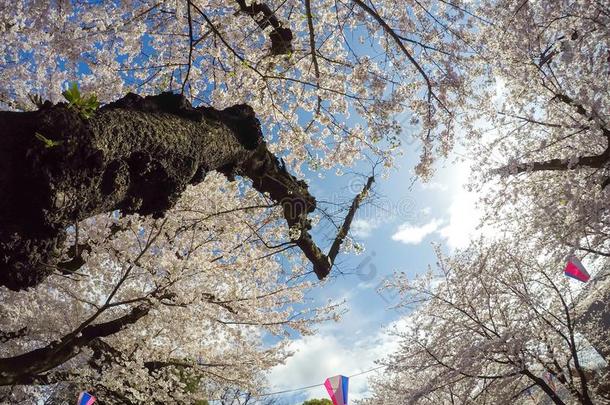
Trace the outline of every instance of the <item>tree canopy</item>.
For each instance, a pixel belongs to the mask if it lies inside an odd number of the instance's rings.
[[[106,403],[181,403],[249,400],[266,389],[265,372],[290,356],[286,345],[294,335],[313,333],[317,324],[338,318],[345,309],[339,302],[308,306],[311,272],[322,280],[337,268],[336,257],[355,248],[349,229],[358,209],[371,192],[375,179],[393,169],[401,153],[420,153],[412,173],[424,182],[433,175],[435,162],[450,157],[456,147],[474,163],[470,188],[481,193],[481,239],[452,256],[440,254],[438,269],[416,280],[395,279],[407,305],[419,303],[399,351],[385,360],[392,373],[388,381],[376,381],[371,403],[503,401],[537,389],[557,404],[565,399],[539,373],[549,373],[571,399],[586,404],[609,399],[579,357],[585,339],[607,357],[608,287],[601,282],[581,293],[555,272],[568,252],[580,254],[596,276],[607,274],[610,251],[610,90],[610,8],[599,0],[541,2],[522,0],[465,1],[291,0],[257,2],[216,0],[79,2],[63,1],[0,2],[0,259],[0,401],[62,401],[67,393],[88,389]],[[309,189],[308,177],[357,170],[371,163],[362,188],[339,203],[318,200]]]
[[[500,1],[468,6],[475,25],[472,49],[475,62],[467,70],[477,89],[467,97],[477,105],[466,110],[464,150],[473,162],[470,189],[480,192],[481,238],[450,257],[440,253],[437,268],[414,280],[399,275],[394,284],[403,294],[402,304],[414,310],[407,318],[409,329],[397,331],[401,341],[400,349],[383,361],[389,368],[384,378],[374,378],[373,396],[364,404],[433,403],[527,403],[533,400],[548,403],[604,403],[609,400],[607,362],[599,361],[600,355],[608,361],[609,286],[607,282],[609,249],[608,228],[610,150],[608,76],[610,69],[608,20],[610,16],[607,5],[588,1],[566,2]],[[561,272],[570,253],[586,258],[587,267],[595,273],[594,280],[584,287],[569,281]]]

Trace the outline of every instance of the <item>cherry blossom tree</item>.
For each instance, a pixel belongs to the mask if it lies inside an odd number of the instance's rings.
[[[469,130],[468,153],[474,158],[473,187],[483,192],[482,208],[485,212],[482,222],[487,227],[528,240],[540,251],[559,259],[571,253],[584,257],[593,268],[602,268],[609,255],[609,221],[610,133],[608,129],[608,76],[610,72],[610,36],[607,28],[610,16],[608,7],[600,2],[579,1],[575,2],[559,1],[546,4],[536,2],[501,1],[482,5],[473,9],[480,34],[477,44],[478,63],[470,64],[471,83],[476,83],[469,99],[476,100],[477,108],[469,108],[465,122]],[[610,290],[606,288],[598,299],[607,303]],[[596,339],[594,334],[587,337],[591,340]]]
[[[504,229],[517,229],[521,235],[544,248],[564,255],[570,251],[583,255],[606,258],[610,255],[608,235],[610,190],[609,76],[610,72],[610,8],[602,1],[557,1],[549,2],[511,1],[497,1],[476,7],[478,34],[476,42],[479,62],[471,64],[472,81],[481,76],[470,98],[476,100],[477,108],[469,109],[468,127],[470,134],[469,153],[476,159],[475,185],[491,190],[484,201],[488,213],[484,221]]]
[[[372,176],[354,199],[325,254],[311,237],[317,203],[301,176],[305,167],[311,170],[351,168],[361,157],[373,157],[391,167],[402,143],[401,130],[409,127],[424,146],[418,174],[427,176],[435,156],[446,154],[452,145],[454,118],[452,106],[461,100],[461,54],[453,36],[460,36],[465,15],[460,7],[423,0],[408,4],[298,0],[266,2],[188,0],[151,2],[0,2],[0,191],[0,301],[0,380],[2,401],[59,400],[70,393],[87,387],[106,403],[185,403],[215,399],[228,389],[257,393],[264,387],[263,372],[286,358],[285,344],[289,333],[310,333],[316,323],[338,316],[337,303],[314,309],[303,305],[309,272],[325,278],[346,239],[354,213],[373,184]]]
[[[109,403],[183,403],[216,398],[229,386],[256,393],[265,387],[263,372],[284,360],[289,354],[285,349],[290,333],[309,334],[318,322],[336,318],[342,310],[337,303],[318,308],[301,305],[310,284],[305,278],[307,270],[298,258],[289,259],[291,264],[282,266],[274,254],[284,246],[269,248],[284,236],[273,222],[282,221],[281,209],[270,207],[270,200],[252,189],[242,189],[219,175],[210,175],[204,187],[189,187],[174,209],[162,219],[102,214],[82,222],[68,231],[70,243],[81,251],[79,255],[85,263],[76,270],[51,275],[44,283],[26,292],[3,291],[1,309],[0,384],[8,387],[0,394],[12,404],[23,398],[27,404],[33,395],[45,396],[52,390],[68,389],[72,394],[86,388],[93,389],[102,401]],[[274,336],[271,346],[264,336]]]
[[[466,67],[468,102],[460,124],[465,132],[464,150],[474,162],[472,187],[482,193],[482,230],[493,230],[495,241],[488,238],[449,258],[440,257],[438,271],[412,281],[399,276],[395,284],[405,295],[404,305],[414,305],[410,329],[399,331],[403,344],[387,361],[390,373],[374,380],[374,397],[363,403],[527,403],[531,394],[555,403],[603,403],[608,400],[607,367],[601,376],[589,369],[582,358],[589,343],[608,358],[608,288],[603,279],[608,273],[608,218],[610,154],[608,124],[608,87],[610,38],[608,30],[610,11],[602,1],[540,2],[517,0],[474,3],[465,5],[475,27],[466,38],[473,55]],[[585,256],[595,283],[580,290],[561,275],[565,256],[572,252]]]
[[[600,317],[600,312],[583,321],[581,303],[588,300],[589,294],[578,293],[578,289],[557,270],[562,264],[551,258],[539,256],[523,242],[509,240],[497,242],[481,241],[450,258],[440,255],[437,269],[410,281],[400,275],[394,283],[404,297],[400,306],[414,308],[408,318],[410,327],[396,331],[401,341],[399,350],[382,361],[388,366],[382,375],[374,380],[373,396],[362,403],[400,404],[405,403],[528,403],[532,396],[558,404],[577,403],[587,404],[600,403],[608,399],[607,387],[602,386],[608,377],[607,367],[600,375],[592,369],[592,361],[585,356],[591,349],[584,336],[594,333],[607,343],[610,337],[608,328],[600,329],[593,318]],[[610,310],[606,301],[604,312]]]
[[[608,257],[609,132],[608,132],[609,11],[603,2],[592,0],[546,2],[499,0],[483,4],[457,1],[415,0],[406,2],[281,0],[269,2],[186,0],[186,1],[71,2],[0,2],[0,284],[15,291],[2,290],[0,384],[13,386],[3,392],[12,402],[32,393],[48,395],[48,387],[92,386],[111,402],[208,400],[228,386],[254,393],[263,383],[259,373],[284,359],[283,339],[270,349],[262,344],[266,332],[283,335],[287,328],[308,334],[315,323],[333,317],[334,307],[297,309],[308,285],[303,279],[310,270],[323,279],[332,269],[356,210],[372,185],[372,177],[338,223],[329,247],[318,245],[311,232],[319,205],[302,178],[305,169],[343,169],[370,155],[390,168],[404,143],[403,130],[419,141],[421,155],[416,174],[429,179],[435,159],[449,154],[458,133],[464,130],[470,154],[477,157],[477,186],[489,189],[485,221],[529,241],[527,248],[544,257],[520,263],[505,275],[489,274],[489,294],[499,303],[486,311],[499,327],[474,323],[480,350],[450,339],[463,329],[443,330],[425,320],[443,316],[427,306],[419,313],[431,336],[446,340],[419,376],[436,385],[436,377],[447,372],[452,382],[447,388],[422,390],[422,397],[476,399],[472,395],[506,398],[527,387],[526,380],[557,402],[562,400],[534,372],[545,371],[554,374],[566,391],[585,404],[600,395],[579,363],[576,332],[589,336],[598,332],[591,319],[575,328],[574,315],[579,299],[573,297],[562,303],[565,287],[550,272],[567,249]],[[479,263],[481,270],[500,268],[501,258],[511,257],[503,245],[480,246],[449,263]],[[501,300],[507,297],[551,312],[525,318]],[[454,266],[441,265],[446,286],[430,289],[429,301],[454,288]],[[542,268],[525,281],[518,278],[518,265]],[[562,320],[561,328],[540,330],[548,316]],[[535,297],[524,287],[534,283],[537,294],[552,286],[549,297]]]
[[[9,196],[0,207],[2,267],[0,282],[13,290],[36,285],[56,267],[69,223],[118,208],[125,213],[161,216],[173,205],[187,184],[198,184],[211,170],[250,179],[253,187],[284,203],[287,225],[300,233],[295,240],[321,279],[329,272],[335,258],[324,254],[309,236],[307,215],[317,207],[303,183],[287,174],[288,167],[299,175],[304,163],[314,169],[348,167],[365,155],[375,155],[390,166],[401,141],[397,113],[410,118],[414,133],[424,143],[418,172],[425,177],[436,154],[446,154],[452,143],[454,114],[450,108],[461,100],[460,48],[452,38],[460,36],[460,22],[466,17],[461,8],[445,3],[439,7],[429,2],[377,5],[360,1],[339,2],[283,1],[278,4],[189,0],[182,2],[25,3],[15,6],[9,2],[1,6],[3,36],[0,99],[8,111],[0,112],[0,122],[5,131],[2,144],[3,165],[0,187]],[[83,94],[93,94],[106,105],[96,110],[94,100],[74,92],[69,104],[57,104],[68,81],[79,81]],[[146,94],[172,91],[176,94],[144,98],[125,92],[130,91]]]

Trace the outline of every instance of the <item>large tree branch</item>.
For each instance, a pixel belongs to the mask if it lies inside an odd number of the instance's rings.
[[[184,97],[166,93],[158,96],[144,98],[131,94],[100,109],[88,119],[83,117],[76,108],[64,104],[52,105],[48,103],[41,110],[33,112],[0,112],[0,190],[3,197],[0,201],[0,284],[17,290],[35,285],[54,270],[60,257],[60,249],[66,236],[65,229],[76,222],[94,215],[119,209],[124,212],[160,217],[174,204],[187,185],[200,182],[208,171],[248,159],[259,144],[263,142],[258,122],[249,106],[239,105],[220,111],[211,108],[193,109]]]
[[[513,175],[525,172],[548,171],[564,171],[577,169],[583,167],[600,168],[607,164],[610,155],[610,151],[608,148],[605,152],[599,155],[587,156],[578,158],[576,162],[570,162],[569,159],[552,159],[544,161],[530,162],[525,162],[514,165],[508,165],[495,170],[500,174],[509,174]]]
[[[373,177],[369,178],[361,193],[354,198],[343,225],[339,231],[328,254],[324,254],[314,241],[309,233],[311,226],[308,216],[316,207],[316,200],[308,191],[307,185],[303,180],[298,180],[288,173],[283,163],[279,160],[265,148],[259,148],[255,159],[250,159],[236,169],[237,173],[253,180],[253,188],[262,193],[268,193],[274,201],[280,202],[286,220],[289,227],[295,230],[298,235],[291,240],[297,245],[313,265],[313,269],[318,278],[322,279],[329,274],[340,247],[350,227],[354,215],[373,183]]]
[[[575,100],[569,96],[565,94],[559,93],[555,93],[554,99],[556,99],[566,104],[571,106],[576,109],[576,112],[585,118],[589,121],[593,120],[594,116],[598,117],[599,121],[604,123],[601,127],[602,133],[608,140],[610,144],[610,129],[606,128],[605,124],[599,115],[594,111],[589,112],[583,105]]]
[[[144,98],[131,93],[121,99],[105,106],[88,118],[83,117],[76,108],[62,103],[55,105],[47,102],[43,108],[34,112],[0,112],[0,191],[4,198],[0,199],[0,284],[16,290],[36,285],[58,267],[75,269],[82,265],[81,261],[61,263],[61,248],[66,237],[66,228],[79,221],[101,213],[120,210],[125,214],[151,215],[159,218],[173,206],[187,185],[201,182],[209,171],[219,171],[231,179],[237,174],[252,180],[253,187],[282,206],[288,226],[300,230],[300,236],[293,241],[312,263],[317,276],[322,279],[330,272],[336,251],[331,259],[322,253],[308,232],[311,227],[307,216],[316,208],[316,199],[309,193],[307,184],[289,174],[281,161],[268,150],[253,110],[248,105],[237,105],[221,111],[209,107],[193,108],[184,96],[168,93]]]
[[[337,236],[330,249],[328,255],[333,263],[345,238],[351,226],[354,217],[361,203],[367,195],[374,181],[374,176],[370,176],[367,181],[362,190],[354,199],[346,216],[343,224],[339,230]]]
[[[78,334],[71,333],[62,338],[59,342],[53,342],[44,347],[16,356],[0,359],[0,385],[6,385],[17,384],[29,381],[31,378],[54,368],[64,363],[78,354],[81,348],[91,344],[94,340],[114,334],[148,314],[150,308],[150,304],[143,304],[134,308],[127,314],[114,320],[87,326]]]
[[[602,135],[606,138],[608,143],[605,150],[601,154],[579,157],[573,162],[568,159],[564,159],[556,158],[543,161],[525,162],[504,166],[495,170],[495,172],[504,175],[512,175],[525,172],[548,171],[564,171],[587,167],[595,169],[599,169],[609,165],[610,159],[610,130],[603,126],[601,126]],[[589,121],[593,120],[593,115],[584,106],[565,94],[556,93],[553,98],[573,107],[577,113]],[[551,127],[561,128],[562,125],[538,121],[527,117],[523,117],[502,112],[499,113],[503,115],[508,115],[534,124],[543,125]],[[610,182],[610,178],[606,178],[602,183],[602,188],[606,187]],[[589,129],[589,126],[582,126],[582,129]]]

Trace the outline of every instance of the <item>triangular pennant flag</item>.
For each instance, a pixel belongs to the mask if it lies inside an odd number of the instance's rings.
[[[96,398],[87,392],[85,391],[79,395],[77,405],[92,405],[96,400]]]
[[[327,378],[324,384],[331,398],[334,405],[348,405],[348,392],[349,378],[341,375],[336,376]]]
[[[569,256],[564,272],[565,275],[576,279],[582,282],[586,282],[589,280],[590,276],[582,264],[579,259],[574,256]]]

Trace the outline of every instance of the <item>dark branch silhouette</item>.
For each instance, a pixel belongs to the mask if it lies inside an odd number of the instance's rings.
[[[257,24],[263,30],[270,26],[272,31],[268,34],[271,41],[271,54],[276,55],[287,54],[292,52],[292,42],[293,36],[292,31],[288,28],[283,26],[282,22],[277,18],[274,12],[267,4],[255,2],[248,6],[245,0],[236,0],[241,12],[248,14]]]
[[[16,356],[0,359],[0,385],[7,385],[25,383],[33,376],[55,368],[77,355],[83,347],[89,345],[96,339],[112,335],[148,314],[151,305],[143,304],[132,309],[129,313],[110,321],[87,326],[77,334],[71,333],[63,337],[60,341],[52,342],[47,346]]]

